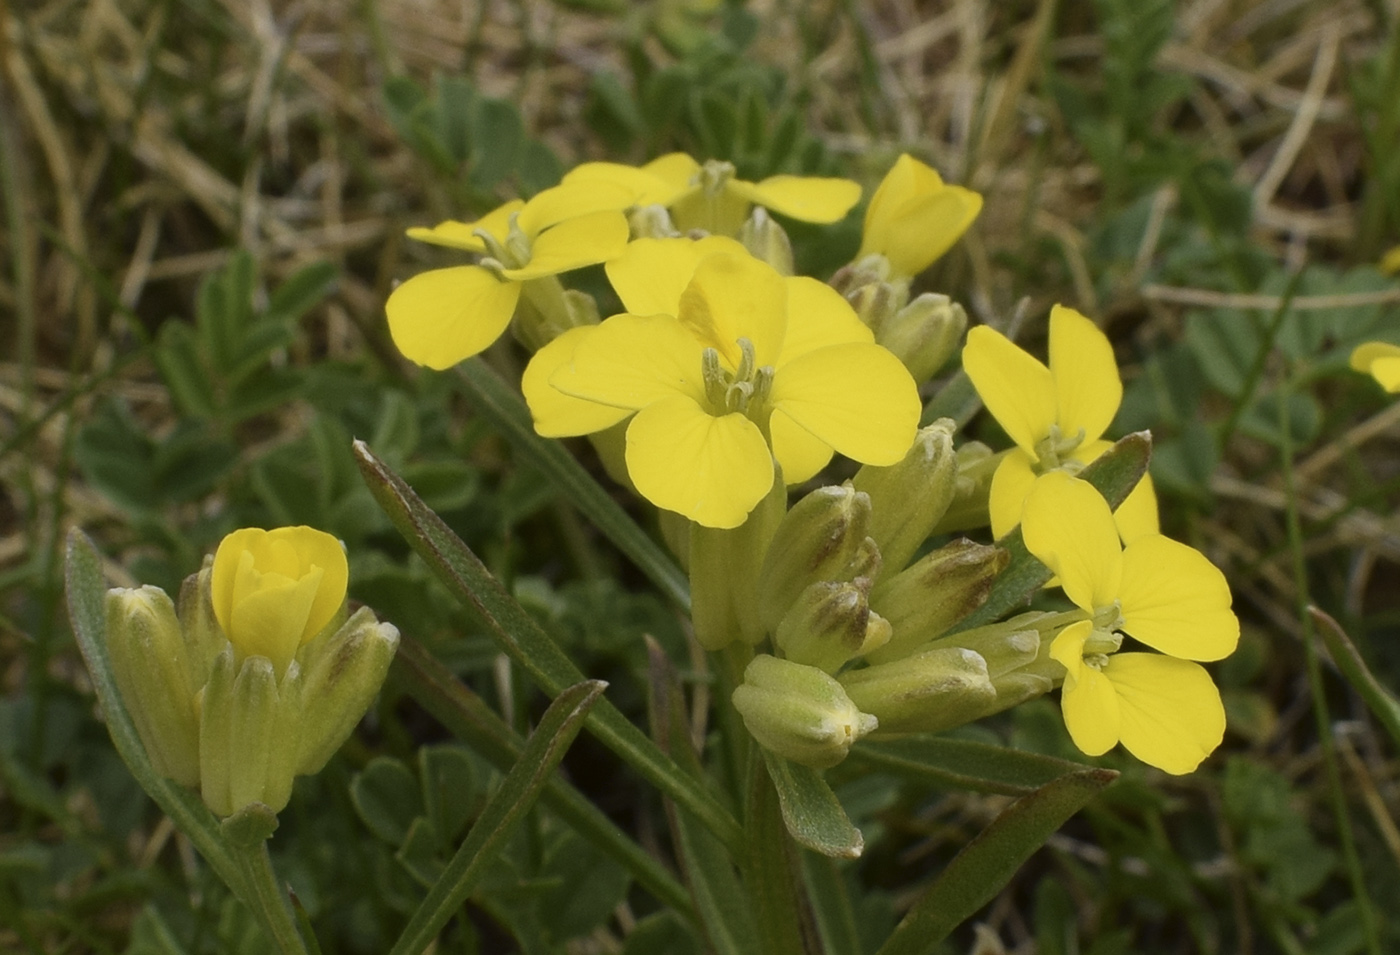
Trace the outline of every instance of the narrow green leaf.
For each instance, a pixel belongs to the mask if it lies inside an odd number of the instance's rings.
[[[915,781],[938,787],[1017,796],[1024,795],[1058,778],[1088,769],[1084,764],[968,740],[949,739],[930,735],[916,735],[888,741],[864,741],[852,749],[850,758],[866,765]]]
[[[965,425],[983,405],[981,399],[967,374],[959,368],[929,400],[925,406],[920,419],[921,426],[927,426],[942,417],[952,418],[960,427]]]
[[[860,856],[864,846],[862,834],[850,821],[835,794],[817,770],[788,761],[762,748],[769,775],[777,792],[783,819],[791,836],[800,844],[816,852],[833,857],[855,858]]]
[[[559,442],[542,438],[534,432],[531,416],[523,398],[480,358],[473,358],[458,366],[462,380],[476,408],[511,445],[534,467],[550,478],[554,485],[648,577],[670,599],[686,612],[690,608],[689,585],[685,575],[665,551],[633,521],[607,491],[599,485]]]
[[[498,582],[469,548],[361,441],[355,441],[353,450],[367,485],[387,515],[436,576],[463,601],[479,613],[499,647],[548,694],[555,695],[583,678],[577,667]],[[588,722],[594,735],[666,794],[691,811],[733,849],[743,845],[742,831],[732,815],[711,795],[694,784],[685,773],[613,705],[605,699]]]
[[[1111,770],[1092,769],[1062,777],[1013,802],[982,832],[958,853],[902,920],[876,955],[930,955],[958,925],[972,916],[1008,883],[1023,864],[1055,831],[1119,774]]]
[[[861,944],[857,918],[847,887],[847,882],[836,859],[822,854],[799,849],[803,879],[810,901],[825,955],[862,955],[863,951]]]
[[[956,633],[996,621],[1013,609],[1022,605],[1053,576],[1051,570],[1027,552],[1019,526],[997,543],[1011,553],[1010,562],[991,587],[988,598],[980,608],[961,620],[949,633]],[[1146,472],[1151,453],[1152,441],[1149,431],[1127,434],[1077,475],[1099,490],[1111,507],[1116,508],[1137,484]]]
[[[1335,619],[1316,607],[1309,607],[1308,612],[1319,626],[1320,632],[1334,662],[1343,675],[1362,698],[1373,714],[1388,731],[1396,745],[1400,748],[1400,702],[1373,675],[1355,646]]]
[[[300,269],[284,281],[270,294],[266,314],[266,318],[282,322],[295,323],[310,309],[321,302],[331,290],[338,277],[339,271],[334,263],[326,261],[312,263]]]
[[[139,784],[198,849],[221,879],[246,903],[253,907],[241,868],[222,840],[219,823],[196,794],[155,773],[110,672],[105,640],[105,588],[100,557],[91,541],[76,527],[68,534],[65,570],[67,602],[74,635],[89,672],[114,745]]]
[[[504,720],[418,642],[403,634],[392,673],[407,685],[409,693],[445,727],[504,773],[518,760],[525,742]],[[694,915],[688,891],[659,863],[613,823],[594,803],[557,775],[548,782],[542,799],[548,807],[630,872],[637,881],[686,919],[693,921]]]
[[[580,730],[590,709],[599,701],[607,684],[600,681],[584,681],[561,692],[544,714],[518,760],[489,801],[448,866],[417,908],[390,955],[415,955],[425,950],[452,916],[538,798],[544,786]]]

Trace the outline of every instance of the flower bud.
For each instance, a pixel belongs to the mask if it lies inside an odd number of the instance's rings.
[[[297,774],[312,774],[320,771],[348,737],[367,709],[383,683],[399,643],[399,632],[392,624],[378,622],[370,608],[362,607],[337,631],[323,634],[304,648],[300,661],[302,706],[295,734],[298,738]]]
[[[799,594],[810,584],[819,580],[843,579],[844,571],[865,544],[871,519],[870,497],[848,484],[837,486],[823,486],[803,497],[784,517],[771,541],[758,578],[758,610],[763,629],[773,632]]]
[[[738,528],[722,529],[692,524],[689,535],[689,567],[692,607],[691,617],[696,639],[706,650],[719,650],[737,638],[754,645],[762,640],[767,632],[760,619],[758,588],[759,570],[784,514],[786,506],[786,486],[777,474],[769,492]]]
[[[836,680],[818,668],[759,654],[746,667],[743,684],[734,690],[733,702],[749,731],[762,746],[787,759],[819,769],[834,766],[845,758],[852,743],[877,728],[876,718],[859,711]]]
[[[868,602],[870,583],[866,577],[851,582],[819,581],[805,589],[777,627],[775,641],[788,660],[833,673],[850,660],[883,646],[890,639],[891,625],[870,610]]]
[[[681,233],[676,228],[667,209],[658,203],[633,208],[628,214],[628,219],[631,239],[654,238],[670,238],[679,237]]]
[[[872,595],[872,608],[888,620],[893,629],[893,637],[883,648],[870,655],[871,662],[884,663],[898,659],[939,636],[986,601],[992,583],[1009,562],[1009,551],[960,538],[925,556],[909,568],[881,584]]]
[[[963,307],[942,294],[924,293],[915,298],[883,323],[876,333],[876,342],[896,354],[917,384],[926,381],[941,369],[958,346],[967,328],[967,317]]]
[[[203,695],[200,729],[200,788],[205,803],[218,817],[227,817],[253,803],[261,803],[276,814],[288,803],[298,759],[298,723],[301,706],[302,673],[295,662],[289,664],[281,680],[277,679],[272,661],[262,655],[248,656],[236,665],[232,646],[218,657]]]
[[[192,677],[189,656],[173,604],[163,590],[149,585],[134,589],[112,589],[105,598],[106,647],[114,680],[154,770],[184,786],[198,785],[199,777],[197,686]]]
[[[898,572],[918,550],[947,509],[956,488],[957,465],[951,439],[957,425],[950,419],[942,418],[920,430],[911,448],[902,461],[887,467],[862,466],[853,480],[853,486],[870,497],[871,515],[868,532],[878,545],[886,575]]]
[[[840,677],[840,682],[853,703],[862,711],[873,714],[879,721],[878,735],[938,731],[962,725],[977,718],[989,703],[995,701],[997,692],[988,674],[986,661],[974,651],[956,647],[929,649],[896,661],[847,672]]]
[[[949,534],[990,525],[988,504],[992,478],[1003,456],[993,452],[987,445],[972,440],[956,451],[957,476],[953,498],[943,516],[932,530],[933,534]]]
[[[278,678],[284,673],[299,647],[312,639],[342,611],[348,579],[348,566],[342,545],[334,536],[303,526],[267,530],[244,528],[224,537],[215,555],[210,578],[211,598],[215,615],[240,664],[245,657],[260,656],[269,659]]]
[[[187,576],[182,583],[177,602],[178,616],[185,643],[193,685],[198,688],[206,683],[216,658],[228,645],[228,641],[215,615],[211,597],[212,555],[206,555],[203,567],[197,573]]]
[[[753,256],[767,263],[783,276],[790,276],[794,274],[792,246],[785,230],[760,206],[755,206],[736,237]]]

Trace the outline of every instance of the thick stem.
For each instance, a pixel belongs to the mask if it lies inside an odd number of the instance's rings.
[[[761,757],[755,751],[750,759],[748,797],[745,818],[747,852],[743,862],[746,894],[751,898],[760,940],[760,949],[768,955],[806,955],[808,947],[803,928],[803,897],[793,855],[795,848],[790,839],[780,811],[778,796]]]

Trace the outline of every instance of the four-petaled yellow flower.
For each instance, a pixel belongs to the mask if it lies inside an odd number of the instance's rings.
[[[991,483],[989,506],[992,534],[999,540],[1020,522],[1023,503],[1037,475],[1062,468],[1074,474],[1112,446],[1102,436],[1118,410],[1123,388],[1112,349],[1107,337],[1089,319],[1073,309],[1057,305],[1051,311],[1049,330],[1049,368],[987,325],[971,328],[963,352],[963,366],[985,404],[1016,445],[1000,462]],[[1150,478],[1145,475],[1116,512],[1117,525],[1125,543],[1159,530],[1156,496]]]
[[[1388,393],[1400,393],[1400,346],[1384,342],[1368,342],[1355,347],[1350,358],[1350,365],[1355,370],[1372,376]]]
[[[523,290],[528,295],[531,283],[612,258],[625,249],[629,231],[623,211],[632,203],[632,191],[606,182],[549,188],[527,202],[512,200],[472,224],[448,220],[433,228],[408,229],[409,237],[482,255],[480,264],[432,270],[412,277],[393,290],[386,304],[390,332],[399,351],[416,363],[441,371],[486,349],[507,329]]]
[[[251,528],[237,530],[224,538],[216,551],[211,574],[211,595],[215,617],[240,659],[259,655],[272,661],[276,674],[283,674],[299,647],[309,641],[332,621],[345,603],[349,569],[342,544],[331,535],[304,525],[266,530]]]
[[[754,204],[800,221],[827,224],[841,220],[860,199],[860,185],[847,179],[775,175],[754,183],[737,179],[732,163],[710,159],[703,166],[685,153],[670,153],[637,168],[615,163],[597,162],[582,164],[564,177],[564,184],[609,183],[632,191],[634,206],[659,205],[669,208],[676,228],[683,232],[696,229],[727,236],[737,234]]]
[[[1236,648],[1240,624],[1231,610],[1231,594],[1223,574],[1198,551],[1158,534],[1143,535],[1123,547],[1106,500],[1090,485],[1059,470],[1038,478],[1025,502],[1022,528],[1027,549],[1056,573],[1067,597],[1089,617],[1062,630],[1051,645],[1050,655],[1067,669],[1061,702],[1066,725],[1075,744],[1088,755],[1101,755],[1120,742],[1139,759],[1175,775],[1190,772],[1221,743],[1226,719],[1219,694],[1206,670],[1193,661],[1221,660]],[[1118,652],[1124,633],[1161,653]]]
[[[888,260],[892,279],[909,278],[920,273],[949,249],[974,221],[982,207],[982,195],[959,186],[945,184],[935,169],[903,153],[881,182],[866,211],[861,246],[856,260],[878,254]]]
[[[709,527],[737,527],[773,486],[775,457],[788,483],[807,480],[824,466],[835,450],[865,464],[888,465],[901,461],[915,437],[920,410],[916,386],[898,359],[878,345],[839,293],[812,278],[784,278],[729,239],[714,236],[697,242],[685,239],[639,239],[605,268],[627,311],[593,327],[575,328],[536,353],[521,382],[539,434],[557,437],[595,433],[631,417],[626,434],[626,469],[640,493],[653,503]]]

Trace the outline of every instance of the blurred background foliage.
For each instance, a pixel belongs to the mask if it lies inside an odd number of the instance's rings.
[[[1098,318],[1114,340],[1128,386],[1115,433],[1151,427],[1166,531],[1205,551],[1229,576],[1246,632],[1239,653],[1216,668],[1230,717],[1226,746],[1197,774],[1174,780],[1112,755],[1125,776],[1051,841],[948,950],[1051,955],[1216,952],[1346,955],[1363,950],[1362,915],[1400,910],[1400,766],[1394,747],[1328,664],[1310,671],[1308,601],[1340,619],[1384,683],[1400,685],[1400,406],[1345,366],[1356,341],[1400,341],[1400,285],[1374,265],[1400,234],[1400,15],[1394,0],[1095,0],[1091,3],[967,0],[649,0],[382,0],[22,0],[0,5],[0,342],[0,950],[37,952],[261,953],[259,930],[137,788],[107,740],[63,613],[59,541],[76,524],[99,540],[112,582],[174,587],[236,526],[310,523],[349,545],[352,596],[427,645],[523,731],[542,702],[410,553],[360,483],[348,442],[360,436],[411,482],[628,714],[644,714],[646,633],[663,644],[703,701],[708,676],[672,609],[470,410],[453,375],[417,372],[388,343],[381,306],[393,282],[454,255],[401,240],[405,227],[474,215],[553,184],[570,164],[593,157],[639,162],[674,149],[733,161],[744,179],[784,172],[852,175],[870,187],[903,149],[988,197],[970,235],[921,281],[1000,325],[1021,314],[1022,341],[1035,350],[1049,305],[1064,301]],[[375,712],[323,775],[299,781],[273,851],[328,952],[383,952],[498,776],[390,682]],[[537,809],[439,952],[698,952],[685,927],[558,819]],[[872,851],[838,870],[860,900],[860,934],[871,952],[921,884],[1007,801],[858,769],[855,760],[832,775]],[[665,852],[660,800],[586,736],[564,762],[575,783],[644,844]],[[1037,701],[965,734],[1073,758],[1053,702]],[[824,277],[857,248],[859,214],[831,230],[794,226],[806,270]],[[502,343],[488,357],[504,371],[520,368],[522,352]],[[609,307],[599,269],[578,278]],[[1400,925],[1389,919],[1384,943],[1400,949]]]

